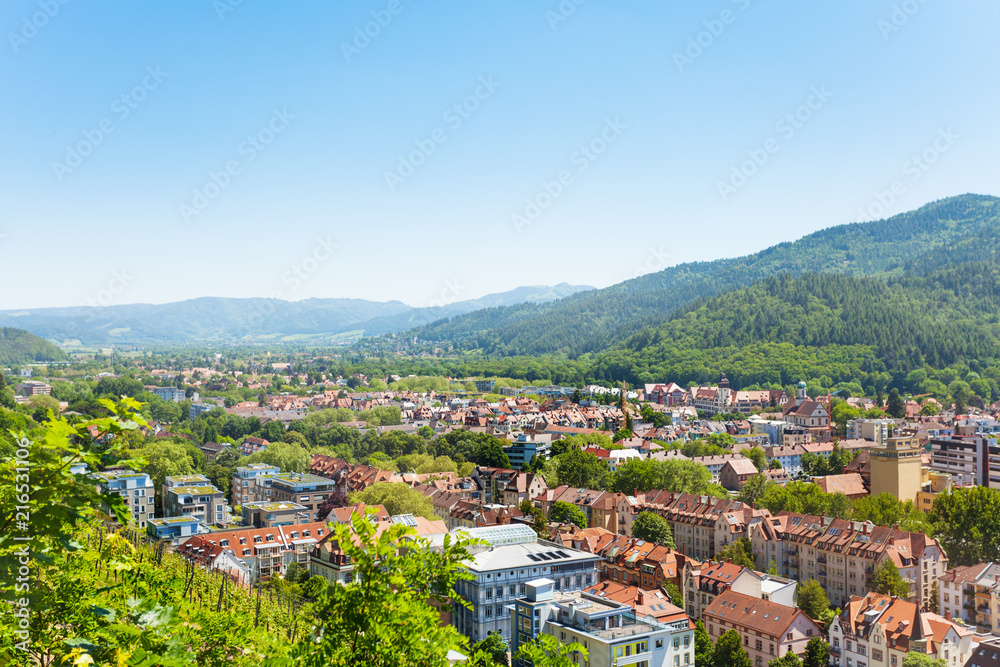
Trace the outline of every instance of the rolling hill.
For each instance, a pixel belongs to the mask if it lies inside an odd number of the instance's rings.
[[[351,333],[355,338],[362,334],[373,335],[398,331],[445,317],[451,317],[482,308],[558,299],[592,287],[563,284],[553,286],[532,286],[430,308],[414,308],[399,301],[377,302],[360,299],[308,299],[292,302],[275,299],[206,297],[165,304],[138,304],[102,307],[47,308],[0,311],[0,325],[16,326],[56,342],[78,341],[84,344],[181,344],[271,342],[306,339],[316,343],[329,343]]]
[[[921,275],[915,272],[883,279],[830,274],[777,275],[748,287],[697,300],[657,327],[644,329],[608,351],[598,354],[591,369],[595,377],[643,382],[666,378],[679,382],[714,382],[725,371],[736,387],[775,383],[784,386],[801,379],[826,375],[836,382],[856,381],[869,386],[876,377],[898,379],[925,365],[934,368],[968,364],[980,370],[993,367],[989,375],[1000,375],[1000,268],[996,263],[970,262]]]
[[[954,263],[991,260],[1000,254],[1000,198],[970,194],[944,199],[885,220],[836,226],[743,257],[683,264],[602,289],[579,293],[557,301],[540,304],[529,303],[485,309],[416,328],[406,333],[428,341],[450,341],[462,350],[476,349],[492,355],[533,355],[560,353],[575,357],[585,353],[596,353],[622,342],[643,328],[658,325],[677,309],[698,299],[749,286],[767,277],[784,274],[799,275],[807,272],[888,278],[909,272],[928,273]]]
[[[20,329],[4,327],[0,329],[0,366],[7,366],[60,361],[68,361],[69,357],[61,350],[49,342],[27,331]]]

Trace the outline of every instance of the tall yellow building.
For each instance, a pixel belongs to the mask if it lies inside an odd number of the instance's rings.
[[[870,449],[871,475],[871,495],[888,492],[901,501],[911,501],[916,502],[918,494],[921,490],[921,448],[915,433],[904,432],[898,436],[888,438],[884,448],[874,448]]]

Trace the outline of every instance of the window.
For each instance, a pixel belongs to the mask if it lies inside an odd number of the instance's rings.
[[[663,647],[663,642],[662,638],[659,638],[655,640],[655,648],[658,649],[662,649]]]

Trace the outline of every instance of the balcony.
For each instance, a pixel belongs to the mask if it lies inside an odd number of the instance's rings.
[[[818,557],[817,558],[817,563],[819,564],[826,565],[827,563],[827,556],[820,556]]]
[[[831,645],[829,648],[829,651],[831,655],[838,655],[838,657],[841,653],[841,648],[836,646]]]

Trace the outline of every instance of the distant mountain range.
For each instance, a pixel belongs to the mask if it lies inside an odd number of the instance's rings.
[[[294,342],[321,344],[350,341],[359,337],[397,332],[477,310],[526,303],[544,303],[594,288],[563,283],[555,286],[528,286],[475,299],[425,308],[415,308],[398,301],[378,302],[359,299],[309,299],[293,302],[274,299],[206,297],[165,304],[138,304],[102,307],[78,307],[27,309],[0,311],[0,326],[18,327],[60,344],[77,342],[85,345],[106,344],[184,344]]]
[[[523,303],[479,310],[417,328],[405,334],[429,341],[447,341],[464,350],[479,350],[490,355],[506,356],[559,353],[574,357],[587,353],[596,354],[620,345],[642,330],[660,325],[694,301],[748,287],[771,276],[817,273],[886,279],[906,274],[923,275],[967,262],[995,263],[1000,253],[1000,198],[968,194],[936,201],[919,209],[882,220],[836,226],[742,257],[684,264],[601,289],[591,290],[546,303]],[[738,299],[757,297],[753,292]]]

